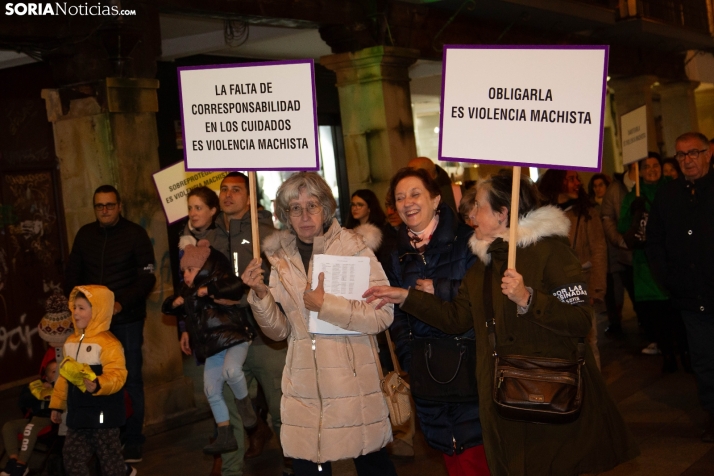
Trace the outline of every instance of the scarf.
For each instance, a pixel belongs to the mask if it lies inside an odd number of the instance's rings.
[[[421,254],[429,243],[438,224],[439,220],[439,214],[437,210],[434,216],[425,229],[420,232],[415,232],[408,228],[407,229],[409,238],[411,245]]]

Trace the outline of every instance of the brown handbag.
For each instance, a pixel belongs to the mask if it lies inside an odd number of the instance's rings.
[[[380,362],[374,337],[370,335],[375,360],[379,374],[381,388],[389,410],[389,415],[392,426],[400,426],[407,422],[411,417],[411,409],[410,386],[401,378],[401,369],[393,349],[394,345],[387,329],[386,335],[394,370],[384,375]]]
[[[581,371],[584,363],[585,346],[583,338],[578,340],[576,361],[555,358],[514,355],[499,356],[497,352],[492,290],[492,268],[489,264],[484,277],[484,293],[483,298],[490,343],[493,349],[494,364],[493,401],[500,416],[507,419],[534,423],[549,424],[569,423],[578,419],[581,410],[583,398]]]

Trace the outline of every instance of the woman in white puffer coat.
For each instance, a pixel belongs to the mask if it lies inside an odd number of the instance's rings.
[[[331,475],[331,461],[353,458],[359,475],[397,476],[384,448],[393,436],[375,362],[372,336],[388,328],[393,319],[393,307],[376,310],[374,305],[325,293],[321,284],[310,286],[313,254],[370,257],[370,286],[388,284],[386,275],[367,243],[376,248],[380,240],[379,229],[369,224],[354,230],[343,229],[334,218],[336,203],[329,187],[316,173],[297,173],[284,182],[278,190],[276,200],[277,216],[289,229],[271,235],[262,245],[271,266],[269,286],[264,285],[260,260],[253,260],[243,273],[242,280],[252,289],[248,298],[256,320],[266,335],[275,340],[288,339],[288,353],[282,378],[281,441],[286,456],[294,458],[294,471],[297,476],[313,474]],[[360,334],[344,335],[312,334],[308,328],[309,311],[317,311],[319,319]]]

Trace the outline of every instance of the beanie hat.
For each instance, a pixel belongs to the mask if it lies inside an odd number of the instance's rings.
[[[185,247],[183,256],[180,262],[180,267],[182,270],[189,267],[202,268],[204,264],[207,260],[210,254],[210,243],[206,240],[200,240],[195,246],[190,244]]]
[[[68,307],[68,302],[66,297],[59,293],[55,293],[48,298],[46,302],[46,313],[41,320],[38,327],[40,337],[54,347],[62,346],[69,335],[73,334],[74,330],[70,311]]]

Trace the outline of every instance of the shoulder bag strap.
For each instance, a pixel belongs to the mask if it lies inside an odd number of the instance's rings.
[[[400,366],[399,362],[395,354],[395,347],[393,342],[391,338],[389,330],[386,330],[385,332],[390,353],[393,365],[395,371],[400,375],[402,374],[402,370]]]
[[[584,362],[585,358],[585,346],[586,346],[585,342],[583,338],[579,338],[578,340],[577,349],[577,357],[579,362]]]
[[[375,360],[375,362],[378,372],[380,380],[380,381],[384,380],[384,375],[377,350],[377,347],[375,337],[372,335],[367,336],[369,337],[374,356]]]
[[[488,330],[488,338],[493,350],[494,357],[497,355],[496,348],[495,319],[494,314],[492,288],[493,273],[492,270],[492,263],[489,263],[486,268],[484,275],[483,290],[483,299],[484,313],[486,321],[486,326]]]

